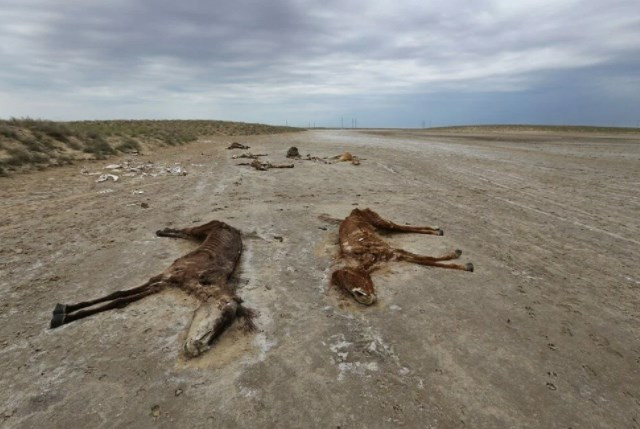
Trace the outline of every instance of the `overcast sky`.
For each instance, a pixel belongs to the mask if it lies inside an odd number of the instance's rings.
[[[245,0],[226,1],[204,0],[0,0],[0,118],[28,116],[51,119],[172,118],[206,118],[295,125],[339,126],[343,117],[345,127],[358,117],[358,126],[416,127],[481,123],[531,123],[636,126],[640,123],[640,0],[421,0],[367,1]]]

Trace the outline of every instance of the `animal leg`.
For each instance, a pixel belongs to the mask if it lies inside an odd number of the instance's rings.
[[[102,312],[116,308],[122,308],[133,302],[137,301],[148,296],[158,292],[162,289],[158,287],[153,287],[142,291],[142,292],[132,295],[115,299],[104,305],[96,308],[85,310],[76,311],[72,313],[63,313],[65,312],[54,313],[50,325],[50,329],[53,329],[65,324]]]
[[[164,228],[166,229],[156,231],[156,235],[162,237],[180,238],[188,240],[194,240],[195,237],[192,236],[184,232],[183,230],[170,228]]]
[[[142,285],[131,289],[118,291],[112,293],[100,298],[75,304],[66,305],[58,303],[53,310],[53,314],[65,314],[103,302],[134,295],[143,292],[152,286],[156,284],[161,280],[161,276],[155,276]]]
[[[294,164],[271,164],[270,163],[269,168],[294,168]]]
[[[210,348],[213,342],[225,329],[231,325],[238,315],[239,304],[235,299],[231,299],[225,302],[219,303],[214,300],[210,300],[203,303],[196,311],[190,326],[184,348],[185,354],[189,357],[195,357],[199,355]]]
[[[420,226],[415,226],[399,225],[383,218],[375,212],[369,209],[361,211],[371,225],[379,229],[398,232],[412,232],[424,234],[439,235],[443,235],[443,231],[440,227]]]
[[[215,229],[220,227],[223,223],[219,221],[215,220],[195,227],[177,229],[171,228],[166,228],[162,230],[156,231],[156,235],[163,237],[181,238],[189,240],[203,240]]]
[[[395,249],[394,252],[397,260],[405,261],[427,266],[431,266],[444,268],[455,269],[473,272],[474,268],[473,263],[468,263],[464,265],[460,264],[445,264],[440,261],[446,261],[458,258],[461,254],[460,249],[445,255],[437,257],[419,255],[399,249]]]

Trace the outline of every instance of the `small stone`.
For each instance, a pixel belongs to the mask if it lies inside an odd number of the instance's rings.
[[[18,249],[15,249],[15,253],[20,254],[24,253],[24,250],[20,248],[16,248]]]
[[[145,208],[143,209],[149,208],[149,204],[145,202],[144,202],[140,204],[141,208]]]
[[[182,389],[178,389],[175,391],[175,395],[176,397],[181,395],[183,392],[183,390]]]

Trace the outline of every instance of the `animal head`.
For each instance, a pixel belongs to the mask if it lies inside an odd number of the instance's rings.
[[[364,305],[372,305],[376,300],[376,296],[373,283],[368,272],[361,269],[353,268],[344,268],[335,271],[332,275],[332,282],[333,284],[342,288],[353,296],[355,300]]]

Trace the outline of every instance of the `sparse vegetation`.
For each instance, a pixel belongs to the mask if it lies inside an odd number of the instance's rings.
[[[232,136],[288,132],[300,130],[292,127],[278,127],[263,125],[221,121],[191,120],[126,120],[58,122],[25,118],[6,120],[0,120],[0,175],[6,175],[10,172],[31,167],[42,168],[70,163],[75,159],[89,158],[102,159],[120,152],[151,150],[155,147],[182,145],[208,135],[223,135]]]
[[[130,137],[126,137],[123,142],[119,144],[116,146],[116,150],[117,150],[121,152],[125,152],[140,151],[141,147],[140,143],[136,140]]]
[[[112,148],[103,136],[99,134],[92,132],[87,136],[83,150],[85,153],[89,153],[95,155],[96,159],[105,159],[109,155],[115,154],[116,150]]]

